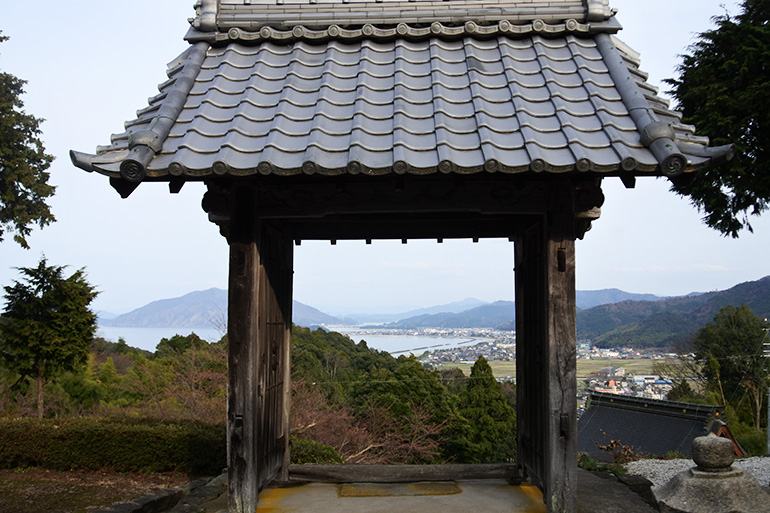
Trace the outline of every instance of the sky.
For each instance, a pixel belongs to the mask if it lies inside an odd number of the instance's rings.
[[[44,1],[4,3],[0,29],[12,39],[0,45],[0,69],[27,80],[24,111],[47,120],[41,125],[47,151],[57,157],[49,171],[57,190],[50,204],[58,221],[28,237],[31,250],[21,249],[9,236],[0,245],[0,285],[9,285],[20,276],[15,268],[35,266],[43,254],[51,264],[85,268],[89,281],[101,291],[93,305],[95,309],[122,314],[154,300],[175,297],[192,291],[227,287],[228,246],[200,207],[204,185],[188,183],[178,195],[169,194],[166,184],[143,184],[127,199],[121,199],[104,176],[86,173],[70,164],[69,149],[93,153],[97,145],[105,144],[157,91],[157,85],[165,80],[165,66],[188,46],[183,39],[188,27],[187,18],[194,16],[193,0],[133,0],[127,3],[98,0]],[[670,193],[665,179],[638,179],[636,189],[626,190],[618,179],[608,178],[603,185],[606,198],[601,217],[577,246],[577,290],[616,289],[667,296],[726,289],[736,284],[770,275],[770,215],[752,219],[754,233],[744,232],[738,240],[726,238],[701,224],[701,216],[685,199]],[[337,243],[304,241],[295,251],[294,298],[331,314],[393,312],[448,303],[470,297],[488,301],[513,299],[513,245],[506,240],[482,240],[475,244],[470,241],[375,241],[341,241]],[[624,26],[619,37],[641,54],[642,66],[653,84],[674,76],[679,56],[724,8],[737,12],[736,3],[723,0],[610,0]]]

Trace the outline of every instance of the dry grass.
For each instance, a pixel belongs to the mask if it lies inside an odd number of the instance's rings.
[[[35,469],[19,469],[15,470],[0,470],[0,511],[4,513],[27,513],[35,511],[50,513],[87,513],[119,503],[128,502],[133,499],[187,483],[191,479],[186,476],[177,474],[167,475],[123,474],[103,472],[60,472]]]
[[[611,359],[577,359],[577,376],[579,380],[585,379],[590,377],[592,373],[608,367],[621,367],[625,369],[626,373],[645,374],[653,374],[653,366],[657,363],[676,364],[676,360],[660,360],[636,358],[632,359],[624,359],[615,358]],[[515,377],[516,373],[516,363],[512,361],[489,361],[495,377],[500,378],[508,376]],[[444,368],[460,368],[466,375],[470,374],[471,364],[449,363],[443,365]]]

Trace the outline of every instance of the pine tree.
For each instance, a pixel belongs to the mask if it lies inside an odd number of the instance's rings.
[[[465,391],[462,395],[459,414],[468,421],[469,427],[468,440],[472,443],[471,453],[466,457],[469,463],[495,463],[514,461],[516,454],[516,418],[515,411],[507,402],[500,385],[495,379],[490,365],[482,355],[471,368],[471,374]]]
[[[49,174],[47,170],[54,157],[46,154],[40,135],[40,124],[43,120],[27,114],[22,110],[23,104],[20,98],[23,93],[24,81],[8,73],[0,72],[0,242],[6,231],[14,232],[14,240],[24,248],[28,248],[26,237],[31,231],[30,225],[36,224],[43,228],[55,220],[46,201],[54,192],[55,188],[48,184]],[[0,43],[8,39],[0,34]]]
[[[743,0],[740,15],[734,16],[727,14],[713,18],[718,28],[700,34],[698,40],[689,49],[678,69],[678,78],[666,81],[673,86],[671,92],[683,113],[685,122],[694,124],[701,135],[709,136],[713,145],[736,143],[739,157],[726,164],[691,174],[693,182],[676,184],[672,190],[687,197],[705,214],[704,223],[726,235],[737,237],[741,228],[751,230],[748,215],[758,215],[767,209],[770,201],[770,104],[767,100],[767,93],[770,87],[770,20],[770,0]]]
[[[16,281],[13,286],[5,287],[6,310],[0,317],[0,357],[8,368],[19,376],[19,383],[28,378],[36,382],[38,418],[44,415],[43,387],[54,378],[64,372],[74,370],[87,361],[96,326],[96,316],[88,307],[98,293],[85,279],[83,270],[78,270],[68,278],[63,277],[63,266],[48,266],[44,256],[36,268],[19,268],[24,281]]]

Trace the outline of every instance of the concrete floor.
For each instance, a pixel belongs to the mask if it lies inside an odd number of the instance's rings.
[[[412,513],[463,513],[476,511],[486,513],[546,513],[546,507],[543,503],[541,493],[535,486],[513,486],[502,480],[493,480],[397,484],[350,484],[346,485],[314,483],[288,488],[273,488],[264,490],[261,494],[256,513]]]
[[[269,488],[261,492],[257,513],[547,513],[547,507],[542,501],[542,493],[534,486],[512,486],[502,479],[473,480],[383,484],[344,484],[312,483],[286,488]],[[578,476],[577,513],[656,513],[658,508],[652,508],[638,495],[610,474],[598,475],[579,469]],[[215,499],[196,504],[207,513],[227,513],[228,503],[225,486]]]

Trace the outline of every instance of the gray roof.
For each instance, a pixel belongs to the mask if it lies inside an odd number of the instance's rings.
[[[696,437],[718,432],[725,423],[721,421],[725,415],[724,406],[705,405],[661,400],[648,399],[596,392],[591,392],[588,409],[582,414],[578,422],[578,451],[600,460],[611,460],[611,453],[598,446],[608,446],[613,439],[632,448],[637,455],[653,455],[664,456],[668,453],[677,452],[691,457],[692,442]]]
[[[169,79],[125,130],[93,155],[72,152],[73,163],[84,169],[135,182],[145,179],[196,179],[214,176],[341,174],[523,172],[581,172],[676,175],[711,165],[731,155],[731,147],[713,148],[661,100],[639,69],[638,56],[610,34],[620,29],[605,0],[487,1],[334,2],[316,1],[204,0],[198,3],[198,16],[191,21],[191,48],[169,65]]]

